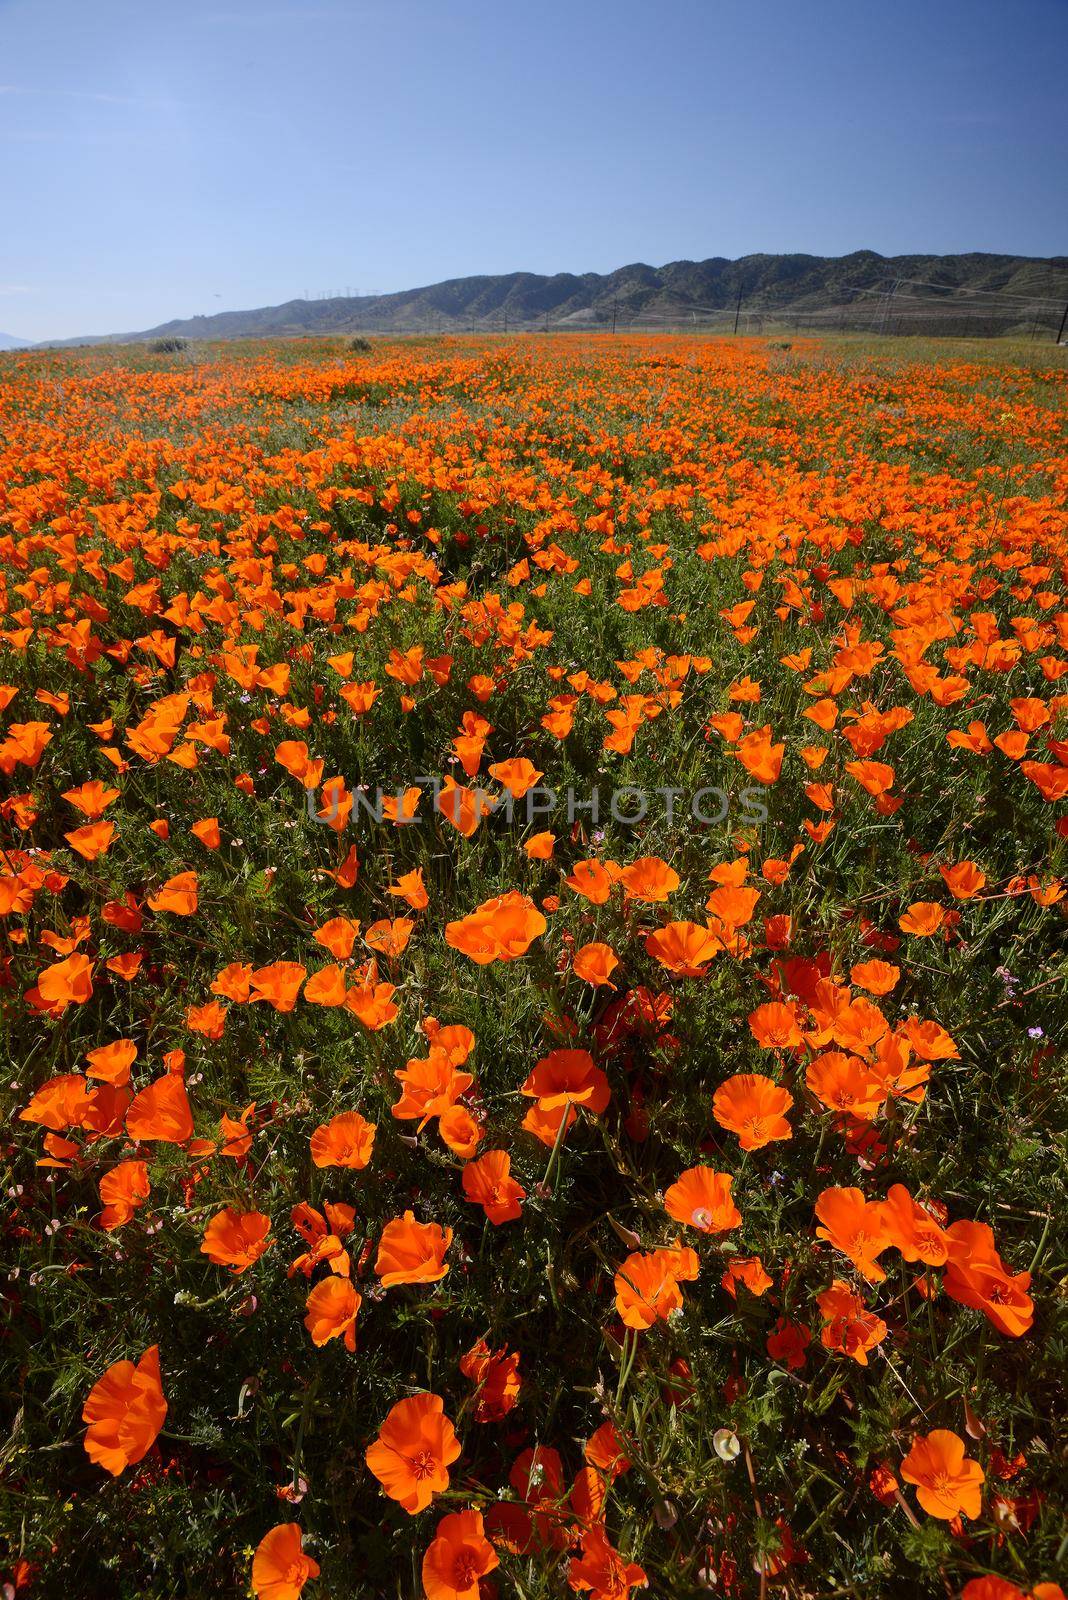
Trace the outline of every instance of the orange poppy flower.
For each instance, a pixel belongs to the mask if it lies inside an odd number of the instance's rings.
[[[762,1048],[788,1049],[800,1045],[803,1041],[794,1008],[790,1005],[779,1002],[769,1002],[760,1006],[749,1015],[748,1022],[753,1036]]]
[[[400,877],[388,890],[390,894],[403,899],[415,910],[425,909],[429,903],[429,897],[424,885],[422,869],[416,868]]]
[[[445,931],[446,942],[482,966],[497,960],[508,961],[517,959],[526,953],[531,943],[545,931],[548,924],[529,898],[515,890],[485,902],[465,918],[447,923]]]
[[[934,1517],[948,1521],[960,1516],[974,1519],[980,1515],[984,1472],[979,1463],[966,1457],[964,1442],[951,1430],[937,1429],[925,1436],[917,1436],[900,1468],[902,1479],[917,1487],[917,1498],[922,1508]]]
[[[109,822],[95,822],[65,833],[64,837],[73,849],[87,861],[92,862],[108,852],[116,831],[113,824]]]
[[[534,835],[526,841],[523,848],[528,857],[532,860],[548,860],[552,858],[556,840],[556,836],[550,832],[546,831]]]
[[[391,960],[402,954],[408,943],[415,926],[414,922],[406,918],[386,919],[377,921],[369,926],[364,935],[365,943],[372,949]]]
[[[632,1589],[645,1586],[648,1581],[645,1570],[637,1563],[625,1561],[609,1542],[604,1529],[598,1522],[583,1530],[579,1554],[570,1559],[568,1567],[568,1583],[572,1589],[579,1592],[587,1590],[604,1600],[629,1600]]]
[[[701,976],[707,963],[724,948],[723,941],[707,927],[688,921],[672,922],[649,935],[646,941],[646,951],[663,966],[680,978]]]
[[[713,890],[708,897],[705,908],[717,922],[732,929],[744,926],[750,922],[762,892],[754,888],[738,885],[724,884]]]
[[[503,1151],[487,1151],[482,1157],[468,1163],[464,1168],[461,1180],[464,1193],[468,1200],[483,1207],[487,1218],[495,1226],[521,1217],[521,1203],[526,1197],[526,1191],[510,1176],[510,1155]]]
[[[435,808],[466,838],[470,838],[477,830],[483,817],[493,810],[493,799],[479,788],[471,789],[457,784],[451,776],[447,776],[435,796]]]
[[[316,930],[313,936],[316,942],[323,946],[339,961],[347,960],[351,954],[360,930],[360,922],[340,915],[332,919]]]
[[[1033,1303],[1029,1294],[1030,1272],[1022,1272],[1014,1275],[1007,1270],[995,1247],[993,1233],[987,1225],[968,1221],[960,1221],[950,1225],[946,1232],[948,1255],[943,1281],[945,1292],[958,1303],[982,1311],[997,1330],[1009,1337],[1020,1337],[1030,1329],[1033,1321]]]
[[[597,1067],[586,1050],[558,1049],[538,1061],[520,1090],[525,1096],[537,1099],[541,1110],[549,1112],[564,1106],[582,1105],[597,1115],[605,1110],[612,1096],[606,1074]]]
[[[949,1249],[949,1240],[944,1230],[923,1206],[916,1202],[903,1185],[895,1184],[890,1187],[882,1208],[883,1219],[892,1244],[906,1261],[913,1262],[919,1260],[931,1266],[942,1266],[946,1261]]]
[[[474,1415],[477,1422],[482,1423],[497,1421],[513,1409],[517,1402],[521,1389],[519,1373],[520,1356],[505,1349],[492,1352],[484,1339],[480,1340],[460,1358],[460,1371],[477,1386]]]
[[[731,752],[745,767],[748,773],[760,783],[771,784],[777,781],[780,776],[785,749],[785,743],[773,744],[770,725],[746,735],[739,742],[736,749]]]
[[[84,1446],[89,1458],[116,1477],[127,1467],[142,1460],[154,1443],[169,1410],[162,1390],[158,1345],[153,1345],[134,1363],[126,1359],[110,1365],[93,1387],[83,1406],[82,1420],[88,1424]]]
[[[473,1157],[483,1134],[482,1126],[464,1105],[454,1104],[446,1109],[439,1118],[438,1131],[443,1141],[461,1160],[468,1161]]]
[[[194,1130],[192,1114],[184,1083],[180,1076],[168,1072],[141,1090],[134,1098],[126,1114],[126,1130],[130,1138],[136,1141],[181,1144],[192,1138]]]
[[[367,1167],[371,1159],[376,1132],[375,1124],[369,1122],[357,1111],[338,1113],[327,1123],[317,1128],[311,1137],[310,1144],[312,1159],[317,1168],[338,1167],[360,1170]]]
[[[243,1212],[227,1207],[210,1220],[205,1230],[200,1250],[214,1263],[230,1267],[235,1275],[241,1275],[260,1258],[272,1243],[268,1236],[271,1230],[271,1219],[260,1212]]]
[[[116,788],[110,788],[98,780],[92,780],[84,783],[76,789],[65,791],[62,797],[82,813],[91,821],[98,819],[109,806],[120,797],[120,791]]]
[[[225,1113],[220,1117],[220,1132],[221,1142],[219,1152],[222,1156],[238,1160],[248,1153],[252,1143],[252,1134],[248,1127],[248,1121],[255,1111],[256,1107],[254,1101],[243,1110],[237,1118],[232,1117]]]
[[[790,1093],[762,1074],[737,1074],[727,1079],[715,1092],[713,1099],[713,1115],[717,1124],[737,1134],[742,1150],[756,1150],[772,1142],[792,1139],[792,1129],[785,1115],[793,1103]]]
[[[945,912],[941,906],[932,902],[913,902],[897,921],[902,932],[918,937],[929,937],[937,933],[945,920]]]
[[[725,1291],[736,1299],[737,1293],[737,1284],[742,1283],[749,1292],[759,1298],[773,1286],[773,1279],[767,1273],[759,1256],[749,1257],[736,1257],[730,1260],[720,1282]]]
[[[643,857],[631,863],[620,872],[619,879],[627,899],[635,899],[645,903],[663,903],[679,886],[680,880],[676,872],[658,857]]]
[[[406,1210],[401,1218],[391,1220],[384,1225],[378,1248],[375,1270],[385,1288],[406,1284],[437,1282],[447,1274],[449,1267],[444,1258],[454,1236],[451,1227],[442,1228],[436,1223],[418,1223],[412,1210]]]
[[[311,975],[304,984],[303,997],[308,1003],[322,1006],[327,1008],[344,1006],[348,998],[348,991],[344,969],[337,965],[330,965]]]
[[[103,1209],[100,1216],[100,1225],[106,1231],[112,1231],[126,1224],[150,1195],[150,1186],[147,1163],[139,1160],[129,1160],[119,1163],[100,1178],[99,1191]]]
[[[264,1001],[281,1013],[290,1012],[295,1008],[297,997],[307,976],[306,968],[296,963],[279,961],[255,970],[249,975],[250,991],[249,998],[250,1002]]]
[[[198,905],[198,877],[196,872],[188,871],[177,875],[166,881],[154,896],[149,896],[147,902],[150,909],[157,912],[163,911],[182,916],[190,916],[196,913]]]
[[[221,844],[221,834],[216,816],[198,820],[191,825],[191,832],[205,848],[213,851],[219,848]]]
[[[306,1583],[320,1575],[320,1566],[303,1551],[301,1530],[296,1522],[275,1526],[261,1539],[254,1553],[251,1573],[252,1591],[257,1600],[298,1600]]]
[[[119,1086],[130,1082],[130,1069],[137,1056],[137,1046],[134,1041],[119,1039],[105,1046],[99,1046],[85,1053],[89,1064],[86,1076]]]
[[[583,946],[574,953],[572,960],[572,966],[576,976],[595,987],[604,986],[612,988],[616,987],[610,980],[610,975],[619,965],[618,959],[610,946],[604,943],[594,942]]]
[[[577,862],[571,873],[564,881],[572,890],[593,904],[602,904],[607,902],[611,893],[613,880],[603,864],[595,858]]]
[[[333,1338],[342,1337],[348,1350],[353,1353],[356,1347],[355,1324],[362,1300],[347,1276],[336,1275],[324,1279],[313,1287],[307,1298],[304,1322],[316,1346],[323,1346]]]
[[[826,1240],[851,1260],[861,1274],[871,1282],[882,1282],[886,1275],[876,1258],[892,1245],[883,1208],[878,1202],[869,1202],[860,1189],[854,1188],[829,1188],[822,1191],[815,1205],[816,1216],[822,1225],[816,1230],[817,1236]]]
[[[432,1047],[427,1058],[415,1058],[408,1061],[405,1068],[397,1070],[394,1075],[402,1085],[402,1096],[391,1108],[391,1115],[398,1120],[418,1120],[421,1128],[431,1117],[440,1116],[459,1100],[475,1081],[471,1073],[458,1072],[447,1050]]]
[[[839,1051],[828,1051],[812,1059],[806,1067],[806,1085],[824,1106],[831,1110],[869,1121],[877,1116],[886,1099],[886,1089],[881,1079],[867,1069],[858,1057]]]
[[[986,884],[986,876],[972,861],[966,861],[951,867],[939,866],[939,871],[947,887],[954,898],[960,900],[968,900],[974,898]]]
[[[901,978],[900,969],[881,960],[877,959],[853,965],[850,974],[852,982],[858,986],[877,996],[882,996],[891,992]]]
[[[638,1329],[648,1329],[657,1319],[666,1320],[684,1305],[679,1280],[691,1280],[697,1277],[699,1269],[698,1257],[689,1248],[672,1248],[644,1252],[638,1251],[629,1255],[615,1275],[616,1304],[617,1312],[626,1326]]]
[[[490,776],[500,783],[516,799],[521,799],[545,774],[525,758],[514,758],[508,761],[491,764],[488,769]]]
[[[444,1400],[432,1393],[421,1393],[399,1401],[388,1413],[376,1438],[365,1452],[365,1461],[387,1495],[413,1516],[425,1509],[435,1495],[447,1489],[450,1482],[448,1468],[460,1456],[461,1448],[451,1421],[444,1413]]]
[[[74,954],[60,962],[45,968],[39,973],[36,988],[27,993],[26,1000],[36,1003],[49,1012],[59,1015],[69,1004],[84,1004],[93,995],[92,972],[93,963],[84,955]]]
[[[828,1290],[821,1292],[816,1298],[824,1324],[821,1335],[822,1344],[826,1349],[846,1355],[865,1367],[868,1363],[868,1353],[885,1339],[888,1331],[886,1323],[867,1309],[862,1298],[843,1280],[835,1279]]]
[[[83,1125],[94,1104],[95,1093],[80,1074],[61,1074],[49,1080],[35,1092],[26,1106],[19,1114],[19,1120],[35,1124],[60,1133]]]
[[[664,1195],[665,1209],[673,1219],[706,1233],[724,1232],[741,1224],[742,1218],[731,1197],[732,1177],[704,1165],[685,1170]]]
[[[421,1576],[427,1600],[480,1600],[480,1580],[500,1564],[493,1546],[485,1536],[483,1518],[479,1511],[471,1509],[446,1515],[439,1522],[434,1539],[424,1554]]]

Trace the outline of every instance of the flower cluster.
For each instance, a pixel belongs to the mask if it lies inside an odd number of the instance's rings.
[[[141,352],[25,352],[0,364],[0,992],[7,1035],[3,1312],[9,1374],[0,1572],[10,1594],[410,1595],[439,1600],[665,1595],[964,1594],[967,1600],[1054,1599],[1064,1509],[1052,1421],[1064,1405],[1064,936],[1068,894],[1068,461],[1064,369],[698,339],[387,345],[360,362],[333,344],[235,348],[175,371]],[[599,790],[690,797],[742,784],[761,804],[715,817],[686,801],[630,817],[573,801]],[[567,818],[518,805],[543,783],[570,797]]]

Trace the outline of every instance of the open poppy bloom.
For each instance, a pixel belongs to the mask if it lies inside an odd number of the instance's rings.
[[[314,1131],[310,1143],[312,1159],[317,1168],[336,1167],[361,1170],[370,1163],[376,1132],[376,1126],[369,1122],[357,1111],[340,1113]]]
[[[679,977],[701,977],[708,962],[724,948],[722,940],[706,926],[686,921],[672,922],[649,935],[646,940],[646,951],[668,970]]]
[[[147,1163],[139,1160],[127,1160],[118,1164],[100,1178],[99,1191],[103,1207],[100,1217],[100,1226],[107,1231],[112,1231],[128,1223],[150,1194],[150,1186]]]
[[[137,1044],[130,1040],[118,1040],[106,1046],[100,1046],[85,1053],[88,1063],[87,1076],[116,1085],[127,1084],[130,1079],[130,1069],[137,1056]]]
[[[619,965],[618,959],[609,945],[595,942],[583,946],[575,952],[572,961],[572,966],[576,976],[595,987],[604,986],[615,987],[610,981],[610,975]]]
[[[485,1340],[481,1339],[460,1358],[460,1371],[476,1385],[478,1390],[475,1405],[475,1420],[484,1423],[498,1420],[514,1408],[520,1394],[519,1355],[506,1349],[491,1351]]]
[[[802,1035],[793,1006],[777,1002],[768,1002],[751,1013],[748,1020],[751,1031],[758,1044],[764,1048],[789,1049],[802,1044]]]
[[[111,1365],[93,1387],[83,1406],[82,1419],[88,1424],[84,1445],[89,1458],[116,1477],[127,1467],[142,1460],[154,1443],[169,1410],[162,1391],[158,1345],[152,1345],[136,1363],[124,1359]]]
[[[228,1207],[219,1212],[207,1225],[200,1250],[213,1262],[230,1267],[236,1276],[241,1274],[256,1262],[270,1246],[271,1219],[258,1211],[243,1213]]]
[[[460,1456],[461,1448],[451,1421],[444,1413],[444,1401],[434,1393],[422,1393],[400,1401],[389,1410],[376,1438],[365,1452],[365,1461],[387,1495],[398,1502],[412,1516],[426,1508],[434,1496],[449,1487],[448,1467]]]
[[[784,1114],[794,1105],[789,1092],[762,1074],[736,1074],[720,1085],[713,1097],[713,1116],[719,1125],[735,1133],[743,1150],[759,1149],[772,1142],[792,1138],[792,1129]]]
[[[444,1277],[450,1269],[444,1258],[454,1235],[450,1227],[442,1228],[436,1223],[418,1223],[412,1210],[406,1210],[402,1217],[386,1223],[380,1239],[375,1269],[384,1287],[434,1282]]]
[[[647,1576],[640,1564],[626,1562],[611,1545],[602,1526],[596,1523],[583,1530],[580,1553],[570,1559],[568,1570],[568,1584],[577,1592],[589,1591],[596,1597],[609,1597],[613,1600],[628,1600],[632,1590],[647,1585]]]
[[[398,1120],[417,1120],[421,1128],[431,1117],[439,1117],[449,1110],[474,1083],[473,1074],[458,1071],[453,1056],[446,1050],[432,1045],[428,1057],[412,1059],[394,1074],[402,1085],[401,1097],[391,1108],[391,1115]]]
[[[324,1279],[314,1286],[308,1295],[304,1322],[315,1346],[322,1346],[334,1338],[341,1337],[350,1353],[355,1351],[355,1322],[363,1300],[346,1276],[335,1275]]]
[[[580,1105],[595,1113],[603,1113],[609,1102],[611,1093],[607,1077],[595,1064],[588,1051],[577,1049],[560,1049],[552,1052],[537,1063],[522,1086],[524,1096],[537,1099],[542,1110],[549,1111],[565,1106]]]
[[[427,1600],[480,1600],[479,1580],[499,1565],[499,1559],[493,1546],[485,1536],[482,1513],[474,1509],[448,1514],[439,1522],[434,1539],[426,1551],[422,1563],[422,1581]]]
[[[303,1551],[301,1529],[297,1523],[286,1523],[271,1529],[261,1540],[254,1553],[251,1574],[252,1590],[257,1600],[298,1600],[306,1582],[319,1576],[320,1566]]]
[[[993,1232],[987,1225],[962,1220],[951,1224],[944,1234],[948,1256],[943,1282],[946,1293],[957,1302],[982,1311],[998,1331],[1010,1337],[1019,1337],[1030,1329],[1033,1319],[1033,1301],[1027,1292],[1030,1286],[1030,1272],[1012,1274],[1005,1267],[995,1247]]]
[[[447,923],[445,931],[446,942],[478,964],[485,965],[497,960],[510,961],[517,959],[526,953],[531,943],[545,931],[547,923],[528,896],[515,890],[485,902],[465,918]]]
[[[168,1072],[144,1088],[134,1097],[126,1114],[126,1132],[134,1141],[182,1144],[191,1139],[194,1131],[192,1113],[182,1077]]]
[[[851,1357],[861,1365],[866,1365],[869,1352],[878,1346],[887,1336],[887,1324],[869,1310],[860,1295],[841,1279],[835,1279],[829,1288],[816,1297],[824,1324],[821,1336],[824,1347]]]
[[[949,1522],[959,1515],[974,1519],[980,1515],[982,1490],[985,1474],[979,1463],[966,1457],[964,1442],[953,1431],[937,1429],[925,1436],[917,1436],[901,1467],[901,1476],[907,1482],[916,1486],[918,1503],[932,1516]]]
[[[40,971],[36,986],[27,992],[26,999],[37,1008],[53,1015],[61,1015],[68,1005],[85,1004],[93,994],[92,970],[94,965],[89,958],[78,952]]]
[[[665,1209],[673,1219],[707,1233],[723,1232],[741,1224],[743,1218],[731,1198],[732,1176],[705,1166],[685,1170],[664,1194]]]
[[[626,897],[650,904],[663,903],[679,886],[680,880],[677,873],[658,857],[644,857],[631,863],[619,873],[619,881]]]
[[[721,1285],[727,1293],[737,1299],[737,1285],[741,1283],[749,1293],[759,1298],[763,1296],[773,1285],[774,1280],[766,1271],[759,1256],[746,1257],[734,1256],[729,1261],[720,1281]]]
[[[147,903],[150,909],[157,912],[166,912],[185,917],[194,915],[198,906],[198,877],[196,872],[188,871],[174,876],[161,886],[155,895],[149,897]]]
[[[644,1252],[638,1251],[629,1255],[615,1275],[616,1307],[621,1320],[629,1327],[647,1330],[656,1320],[665,1320],[682,1309],[683,1300],[679,1282],[696,1279],[699,1269],[698,1259],[692,1250],[678,1247]]]
[[[854,1188],[829,1188],[822,1191],[816,1203],[815,1212],[821,1225],[816,1232],[852,1261],[858,1271],[871,1282],[882,1282],[886,1275],[876,1258],[892,1245],[884,1210],[880,1203],[868,1201],[861,1190]]]
[[[604,904],[609,899],[614,881],[603,864],[595,858],[577,862],[570,875],[563,880],[574,892],[594,904]]]
[[[462,1176],[462,1185],[465,1196],[471,1201],[482,1206],[489,1221],[496,1226],[521,1217],[521,1203],[526,1197],[523,1187],[510,1176],[510,1155],[504,1151],[488,1151],[481,1157],[466,1164]]]

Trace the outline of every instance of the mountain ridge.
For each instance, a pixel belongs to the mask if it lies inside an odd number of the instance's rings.
[[[606,274],[517,272],[475,275],[385,294],[319,299],[294,299],[278,305],[172,319],[144,331],[45,342],[49,344],[133,343],[164,338],[200,340],[375,333],[514,331],[616,326],[630,327],[730,323],[737,314],[774,320],[776,315],[829,322],[849,312],[905,324],[924,319],[970,321],[972,332],[1002,331],[993,324],[1057,323],[1057,304],[1068,299],[1068,257],[1042,258],[974,252],[951,255],[916,254],[888,257],[864,250],[840,257],[785,254],[675,261],[658,268],[638,261]]]

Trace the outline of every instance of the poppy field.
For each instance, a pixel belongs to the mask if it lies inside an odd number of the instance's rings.
[[[1068,786],[1068,370],[1056,349],[580,336],[233,345],[174,355],[105,347],[0,357],[0,999],[4,1036],[0,1581],[4,1596],[419,1600],[675,1597],[1058,1597],[1066,1566]]]

